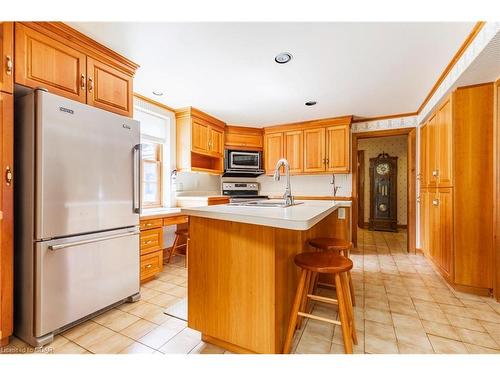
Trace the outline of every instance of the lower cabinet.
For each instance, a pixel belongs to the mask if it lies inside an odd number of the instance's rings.
[[[155,275],[163,270],[163,219],[145,219],[140,222],[141,233],[140,231],[140,279],[141,283],[152,279]]]
[[[448,281],[453,282],[453,193],[452,188],[434,188],[421,191],[421,245],[425,254],[432,259],[434,264],[438,267],[443,275]]]

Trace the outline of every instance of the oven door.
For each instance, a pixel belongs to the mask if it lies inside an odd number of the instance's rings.
[[[260,152],[249,152],[237,151],[233,151],[228,154],[230,155],[229,160],[229,169],[250,170],[260,170]]]

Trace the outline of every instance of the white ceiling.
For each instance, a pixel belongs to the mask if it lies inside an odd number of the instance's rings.
[[[419,106],[473,27],[474,23],[149,23],[77,22],[70,25],[141,65],[134,81],[134,91],[175,108],[194,106],[230,124],[259,126],[353,114],[357,116],[367,117],[415,111]],[[274,55],[284,51],[292,53],[294,57],[290,63],[283,65],[274,63]],[[315,99],[318,103],[315,107],[305,107],[304,102]],[[164,91],[162,98],[152,95],[153,88]]]

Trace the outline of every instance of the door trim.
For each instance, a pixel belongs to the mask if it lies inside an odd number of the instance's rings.
[[[407,187],[408,191],[407,198],[407,214],[408,232],[407,249],[408,253],[416,254],[415,242],[416,244],[416,199],[415,195],[416,187],[416,172],[414,169],[413,173],[408,173],[407,178],[408,183]],[[416,135],[416,128],[402,128],[396,129],[356,133],[352,133],[351,149],[352,151],[352,166],[358,166],[358,139],[375,138],[394,136],[401,135],[406,135],[409,143],[414,144]],[[352,212],[353,217],[351,231],[354,245],[357,246],[358,201],[358,179],[357,168],[352,167],[352,203],[353,207]],[[411,168],[410,164],[414,164],[416,160],[416,146],[414,147],[408,147],[408,172],[410,172]],[[411,192],[410,187],[414,188]],[[413,210],[409,209],[413,206]]]

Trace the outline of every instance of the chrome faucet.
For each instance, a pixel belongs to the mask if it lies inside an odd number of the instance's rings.
[[[279,160],[278,161],[275,168],[273,179],[274,177],[274,181],[279,181],[281,176],[280,174],[280,170],[281,166],[285,166],[286,180],[286,185],[285,192],[283,196],[286,206],[290,206],[294,204],[294,199],[291,193],[290,174],[290,169],[289,162],[285,159],[283,158]]]

